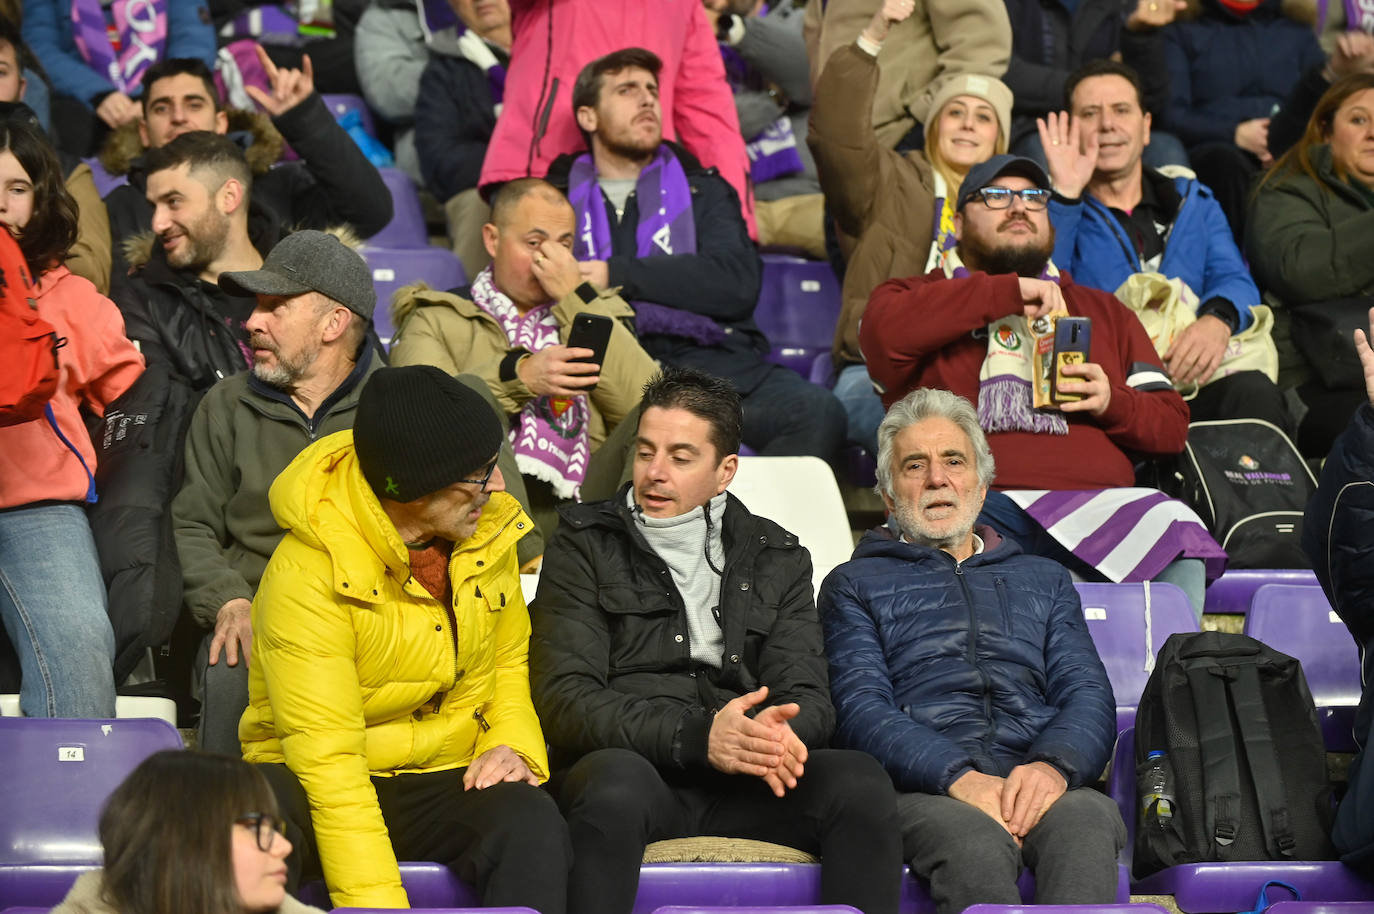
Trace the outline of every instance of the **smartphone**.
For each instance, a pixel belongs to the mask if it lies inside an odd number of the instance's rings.
[[[612,318],[587,312],[579,312],[574,317],[567,344],[571,348],[584,348],[593,350],[594,354],[590,357],[576,360],[603,365],[613,326]],[[595,389],[595,385],[586,388],[587,392]]]
[[[1059,390],[1062,383],[1082,381],[1082,378],[1063,375],[1063,369],[1068,366],[1084,364],[1089,361],[1091,337],[1091,319],[1086,317],[1061,317],[1056,321],[1053,354],[1054,373],[1053,378],[1053,400],[1057,403],[1081,400],[1083,395],[1079,393],[1064,393]]]

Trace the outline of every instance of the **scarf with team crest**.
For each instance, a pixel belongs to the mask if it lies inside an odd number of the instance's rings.
[[[980,427],[988,433],[1021,431],[1042,434],[1068,435],[1066,418],[1059,411],[1037,410],[1033,408],[1032,387],[1033,360],[1031,329],[1028,320],[1020,313],[992,321],[987,327],[988,351],[980,371],[977,410]],[[963,278],[970,274],[952,246],[939,254],[939,264],[947,278]],[[1058,282],[1058,269],[1048,262],[1040,278]]]
[[[586,474],[590,451],[588,428],[590,415],[586,394],[570,397],[546,395],[534,397],[526,403],[509,433],[519,472],[549,482],[558,498],[577,498]],[[471,285],[471,301],[497,321],[512,348],[522,348],[532,353],[559,343],[559,326],[552,313],[553,303],[538,306],[522,315],[512,301],[494,286],[491,266],[487,266]]]

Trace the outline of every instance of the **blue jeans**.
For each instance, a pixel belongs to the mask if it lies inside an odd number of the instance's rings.
[[[844,408],[847,416],[847,439],[866,448],[876,459],[878,449],[877,440],[877,430],[886,413],[880,398],[874,390],[865,364],[851,364],[841,369],[832,392]]]
[[[0,617],[19,657],[22,676],[19,707],[28,717],[111,718],[115,717],[114,637],[107,613],[107,595],[85,511],[77,505],[51,504],[0,511]]]
[[[762,382],[742,398],[743,416],[742,440],[760,456],[816,456],[834,465],[844,439],[844,411],[831,391],[804,378],[796,372],[779,366],[773,366]]]

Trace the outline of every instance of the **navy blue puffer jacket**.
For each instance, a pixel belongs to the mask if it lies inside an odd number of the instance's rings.
[[[867,751],[885,766],[900,791],[941,794],[968,769],[1004,777],[1017,765],[1043,760],[1062,772],[1072,789],[1095,780],[1105,767],[1115,733],[1114,695],[1085,623],[1079,600],[1067,573],[1053,561],[1023,554],[1017,545],[980,526],[986,550],[958,564],[945,552],[895,541],[885,529],[867,533],[850,560],[827,575],[819,596],[837,721],[835,745]]]

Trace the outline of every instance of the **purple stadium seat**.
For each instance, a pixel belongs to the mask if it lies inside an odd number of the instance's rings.
[[[381,168],[377,170],[389,190],[393,203],[393,219],[378,232],[367,240],[367,244],[374,247],[400,249],[409,248],[423,248],[429,245],[428,233],[418,192],[409,176],[398,168]]]
[[[359,250],[371,269],[377,300],[374,321],[378,335],[387,346],[395,334],[390,311],[392,295],[402,286],[423,279],[432,288],[444,290],[466,285],[467,281],[461,262],[450,250],[432,246],[410,249],[388,249],[365,244]]]
[[[1089,630],[1105,667],[1115,695],[1118,731],[1133,726],[1138,702],[1159,649],[1171,633],[1199,631],[1197,621],[1186,596],[1180,588],[1168,583],[1076,583]]]
[[[976,904],[965,908],[963,914],[1167,914],[1166,909],[1151,903],[1127,903],[1105,905],[1101,904],[1089,905],[1058,904],[1014,905],[990,904]]]
[[[1204,609],[1204,613],[1233,614],[1242,614],[1246,613],[1258,588],[1266,584],[1317,584],[1314,572],[1303,569],[1230,569],[1207,588]]]
[[[369,135],[376,136],[374,120],[365,100],[360,96],[352,94],[323,94],[322,99],[337,122],[351,110],[359,112],[362,125]]]
[[[413,908],[459,908],[480,907],[481,901],[473,889],[442,864],[430,862],[405,862],[400,864],[402,883]],[[329,899],[323,881],[301,884],[296,896],[303,903],[325,909],[329,909]]]
[[[1256,591],[1245,619],[1244,633],[1300,660],[1319,715],[1327,748],[1333,751],[1357,752],[1352,731],[1355,712],[1361,697],[1361,673],[1358,648],[1318,585],[1265,584]]]
[[[658,908],[651,914],[862,914],[855,908],[848,905],[816,905],[750,906],[722,905],[669,905]]]
[[[486,908],[478,906],[466,907],[424,908],[426,914],[539,914],[534,909],[516,906],[508,907],[496,907]],[[381,908],[356,908],[347,907],[333,909],[332,914],[394,914],[395,909]]]
[[[109,793],[146,757],[162,749],[182,749],[182,742],[175,728],[160,719],[74,720],[0,717],[0,768],[6,773],[0,784],[0,890],[0,905],[52,905],[60,901],[80,873],[100,866],[103,853],[97,836],[98,817]]]
[[[47,914],[51,909],[48,907],[11,907],[0,909],[0,914]]]
[[[814,907],[820,903],[820,866],[816,864],[750,863],[656,863],[642,865],[638,892],[632,914],[652,914],[660,908],[685,905],[709,907]],[[440,864],[405,862],[400,864],[402,881],[413,908],[472,907],[481,904],[473,890]],[[934,914],[934,905],[925,886],[916,879],[903,876],[899,910],[903,914]],[[306,904],[328,909],[329,901],[322,881],[302,885],[296,897]],[[1127,868],[1119,867],[1118,902],[1130,899]],[[1018,882],[1025,900],[1033,899],[1034,879],[1027,870]]]
[[[98,158],[93,156],[82,160],[91,168],[97,193],[103,198],[114,188],[128,183],[127,175],[114,175],[108,172]]]
[[[1203,863],[1178,865],[1132,882],[1131,893],[1138,895],[1173,895],[1180,910],[1186,913],[1245,911],[1254,905],[1260,887],[1268,880],[1278,880],[1297,887],[1307,901],[1374,901],[1374,883],[1365,880],[1337,861],[1282,862],[1278,861],[1245,861],[1226,863]],[[1119,735],[1108,779],[1108,792],[1117,803],[1127,827],[1129,841],[1122,857],[1128,859],[1136,825],[1134,730],[1129,728]]]
[[[1374,914],[1374,901],[1354,901],[1336,902],[1314,901],[1278,901],[1266,908],[1266,914]]]
[[[773,348],[768,358],[777,364],[792,368],[805,377],[810,377],[817,355],[831,349],[841,304],[839,283],[828,263],[784,255],[764,254],[761,290],[754,318]]]

